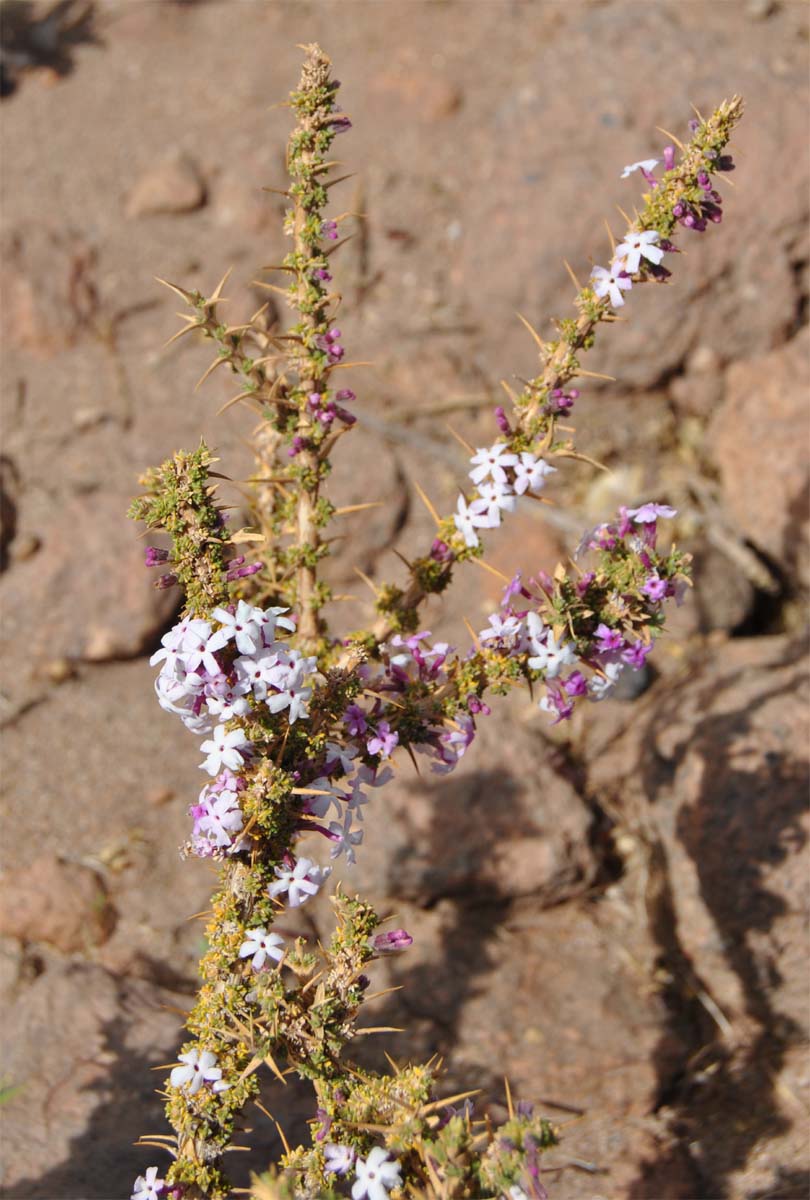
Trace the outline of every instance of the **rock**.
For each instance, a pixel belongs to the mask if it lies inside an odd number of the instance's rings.
[[[810,551],[808,545],[810,470],[806,449],[807,421],[806,385],[810,336],[806,331],[783,347],[764,356],[732,365],[726,375],[726,396],[710,424],[706,440],[719,469],[725,506],[745,537],[786,572],[791,579],[810,586]]]
[[[195,161],[183,153],[176,153],[147,168],[134,185],[126,201],[125,213],[129,219],[159,214],[181,214],[193,211],[203,206],[206,200],[206,187],[199,169]]]
[[[806,1150],[795,1122],[798,1108],[810,1101],[810,1078],[793,1053],[806,1034],[806,921],[810,903],[805,849],[810,835],[807,807],[808,770],[805,723],[807,680],[805,648],[781,637],[721,643],[677,683],[653,696],[626,733],[588,767],[588,784],[598,803],[609,804],[648,846],[645,897],[652,927],[661,942],[660,971],[668,976],[673,1029],[693,1027],[692,1068],[661,1082],[668,1096],[670,1126],[679,1129],[708,1195],[793,1194],[768,1191],[775,1162],[801,1162]],[[737,1103],[744,1080],[745,1105]],[[711,1120],[712,1138],[702,1135]]]
[[[0,884],[0,933],[26,941],[45,941],[68,953],[85,950],[106,940],[115,925],[116,915],[103,880],[96,872],[80,864],[68,862],[49,854],[37,859],[23,871],[15,873],[10,869]]]
[[[50,524],[39,527],[43,551],[28,561],[18,562],[0,580],[0,592],[6,617],[4,633],[5,644],[25,644],[28,667],[60,658],[98,662],[133,657],[150,647],[169,620],[179,600],[174,589],[157,590],[152,586],[156,573],[143,566],[144,544],[126,515],[128,496],[106,489],[101,500],[96,494],[68,496],[50,512]],[[32,590],[49,597],[47,606],[39,613],[27,602]]]
[[[91,316],[98,299],[95,280],[96,256],[94,247],[72,229],[27,224],[9,230],[0,244],[0,284],[4,298],[2,324],[6,347],[22,350],[42,358],[48,358],[70,347],[86,329],[85,318]]]
[[[4,1143],[3,1187],[6,1194],[29,1199],[72,1195],[101,1197],[129,1195],[135,1178],[154,1158],[154,1152],[132,1146],[141,1133],[164,1129],[161,1100],[154,1090],[160,1078],[150,1068],[173,1059],[180,1036],[178,1016],[162,1008],[168,1002],[181,1003],[186,999],[139,981],[118,980],[100,967],[81,963],[49,962],[43,972],[4,1006],[4,1084],[14,1089],[3,1105]]]

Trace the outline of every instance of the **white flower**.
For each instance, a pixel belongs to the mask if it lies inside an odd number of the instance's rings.
[[[213,695],[208,695],[206,699],[207,707],[210,713],[219,717],[220,723],[224,723],[236,717],[246,716],[250,711],[250,706],[245,694],[250,693],[250,687],[246,680],[238,680],[233,686],[227,683],[214,685],[212,689]]]
[[[296,628],[295,620],[282,616],[290,609],[283,607],[272,607],[265,610],[255,609],[256,619],[262,628],[265,645],[271,645],[274,640],[276,627],[278,626],[290,632],[294,632]]]
[[[457,529],[463,536],[468,547],[477,547],[480,543],[474,529],[482,527],[490,527],[487,517],[482,517],[480,501],[474,501],[468,505],[463,495],[459,494],[457,505],[457,510],[454,516],[454,522]]]
[[[501,483],[505,483],[507,479],[506,466],[514,466],[518,460],[516,455],[508,451],[508,445],[504,443],[497,443],[487,449],[478,449],[475,455],[470,459],[473,469],[468,474],[476,485],[489,476],[494,480]]]
[[[364,834],[362,830],[352,831],[352,813],[347,810],[344,815],[343,825],[336,821],[331,822],[328,827],[330,834],[334,835],[330,857],[337,858],[341,853],[345,853],[347,864],[355,865],[356,859],[353,846],[361,844]]]
[[[219,774],[224,766],[235,772],[242,766],[245,760],[245,755],[240,751],[240,747],[246,747],[250,745],[244,730],[238,729],[227,731],[224,725],[217,725],[213,732],[213,738],[202,743],[201,749],[207,756],[205,763],[200,767],[214,777]]]
[[[135,1181],[131,1200],[158,1200],[159,1192],[164,1188],[165,1180],[158,1177],[158,1167],[149,1167],[146,1172],[145,1176],[138,1176]]]
[[[262,626],[257,618],[261,618],[263,614],[260,610],[248,604],[243,600],[239,600],[234,614],[222,607],[215,608],[211,615],[220,622],[222,627],[221,631],[227,640],[233,638],[240,655],[250,655],[256,653],[263,645]]]
[[[254,655],[237,657],[234,664],[238,679],[247,683],[256,699],[261,700],[265,699],[269,686],[273,684],[278,676],[278,668],[280,660],[279,654],[268,648],[261,648]]]
[[[396,1160],[392,1160],[388,1152],[383,1147],[374,1147],[365,1160],[358,1158],[355,1166],[356,1178],[351,1191],[352,1200],[387,1200],[388,1192],[401,1184],[400,1166]]]
[[[521,496],[528,490],[536,492],[543,488],[546,477],[557,470],[545,462],[542,458],[538,458],[529,452],[521,452],[520,460],[515,467],[514,491]]]
[[[660,160],[653,158],[652,159],[642,160],[625,166],[620,178],[627,178],[629,175],[637,170],[643,170],[649,173],[653,170]]]
[[[285,708],[289,708],[289,721],[292,725],[300,717],[306,717],[308,713],[306,702],[312,694],[312,688],[304,687],[304,665],[302,660],[287,667],[277,677],[274,684],[280,691],[267,694],[265,702],[271,712],[277,713]]]
[[[498,613],[492,613],[489,617],[490,628],[484,630],[479,633],[479,639],[483,642],[499,640],[508,641],[519,637],[522,630],[522,623],[519,617],[511,616],[503,617]]]
[[[292,871],[283,867],[275,867],[276,881],[269,885],[268,892],[273,899],[287,891],[289,907],[293,908],[303,905],[310,897],[315,895],[332,872],[332,867],[322,868],[306,857],[298,859]]]
[[[513,512],[516,506],[517,498],[508,483],[502,483],[494,480],[480,484],[478,488],[480,499],[476,502],[482,506],[482,510],[487,519],[489,527],[496,528],[500,525],[501,511]]]
[[[194,633],[190,631],[185,640],[184,649],[184,660],[187,671],[194,672],[200,665],[209,675],[216,676],[221,674],[221,667],[215,656],[215,652],[227,645],[227,635],[222,630],[212,633],[208,622],[200,622],[205,628]]]
[[[215,1066],[217,1059],[213,1052],[192,1050],[184,1054],[179,1055],[179,1062],[184,1065],[175,1067],[171,1072],[170,1081],[172,1086],[185,1089],[189,1094],[195,1095],[206,1081],[214,1084],[214,1090],[220,1091],[225,1090],[228,1085],[221,1084],[222,1070]]]
[[[657,265],[663,260],[664,252],[657,244],[660,235],[654,230],[648,230],[640,232],[631,231],[627,234],[624,241],[615,247],[615,259],[624,261],[624,270],[631,274],[635,274],[639,269],[642,256]]]
[[[599,266],[594,267],[591,275],[593,291],[599,299],[609,296],[611,304],[614,308],[624,306],[624,300],[621,294],[623,290],[629,290],[632,286],[632,281],[628,278],[623,277],[620,273],[626,269],[621,262],[614,260],[609,270]]]
[[[231,835],[241,831],[244,824],[243,813],[239,807],[237,793],[232,791],[224,790],[214,796],[209,796],[205,801],[207,812],[198,819],[199,828],[217,848],[230,847],[234,841]]]
[[[265,927],[258,927],[247,932],[245,940],[239,950],[239,957],[244,958],[252,956],[252,965],[255,970],[260,970],[268,957],[279,963],[284,956],[283,939],[280,935],[273,933],[268,933]]]
[[[544,643],[539,644],[534,655],[528,659],[528,666],[534,670],[544,670],[547,679],[554,679],[565,665],[574,665],[577,661],[576,653],[572,645],[563,641],[557,642],[552,631],[549,629]]]
[[[600,701],[611,693],[624,667],[622,662],[606,663],[604,669],[605,677],[594,675],[589,682],[589,698],[596,702]]]
[[[352,1147],[328,1142],[324,1148],[326,1161],[324,1169],[325,1173],[347,1174],[353,1165],[356,1157],[356,1152]]]

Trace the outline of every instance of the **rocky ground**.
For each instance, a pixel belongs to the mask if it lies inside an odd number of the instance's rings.
[[[488,438],[500,380],[531,371],[534,348],[514,312],[540,327],[571,300],[563,257],[581,274],[607,254],[603,219],[632,204],[637,184],[617,179],[622,164],[661,151],[656,125],[682,135],[691,112],[738,91],[748,102],[723,226],[689,243],[670,288],[647,292],[593,352],[589,367],[620,382],[589,382],[575,412],[580,448],[612,467],[607,477],[580,466],[556,484],[557,509],[518,515],[490,545],[496,567],[547,568],[616,503],[654,497],[678,506],[677,538],[695,554],[696,583],[639,694],[590,709],[561,731],[517,697],[497,709],[457,773],[439,785],[402,771],[384,795],[351,882],[415,934],[414,949],[374,977],[404,989],[380,1002],[375,1020],[407,1029],[384,1043],[395,1057],[444,1055],[450,1088],[481,1086],[497,1112],[504,1078],[562,1126],[545,1178],[552,1200],[796,1200],[807,1195],[807,680],[804,635],[807,557],[807,13],[804,3],[730,3],[306,2],[236,0],[37,4],[3,0],[2,330],[2,618],[5,821],[2,849],[3,1195],[16,1200],[118,1200],[152,1158],[131,1145],[140,1133],[163,1129],[153,1066],[172,1061],[194,985],[211,870],[177,858],[199,782],[193,741],[154,704],[148,656],[175,613],[172,593],[151,590],[136,530],[123,516],[141,470],[206,434],[236,479],[249,468],[244,414],[214,415],[233,390],[217,376],[193,394],[207,360],[201,346],[160,347],[176,327],[174,298],[153,284],[155,274],[209,291],[229,265],[234,319],[256,301],[256,273],[284,252],[278,196],[289,113],[273,106],[297,80],[298,43],[318,39],[333,57],[355,127],[339,148],[355,178],[343,185],[343,208],[366,214],[338,265],[351,358],[374,362],[353,380],[363,427],[353,434],[333,481],[341,504],[380,499],[384,507],[351,517],[330,572],[346,593],[361,589],[353,567],[387,580],[431,531],[413,482],[449,507],[465,462],[444,421],[478,445]],[[469,566],[452,597],[428,614],[433,632],[460,636],[498,597],[497,581]],[[305,1091],[268,1088],[267,1104],[294,1137],[310,1112]],[[278,1148],[269,1122],[239,1170],[262,1165]],[[339,624],[364,613],[362,596],[334,610]],[[316,908],[307,929],[323,931],[329,914]]]

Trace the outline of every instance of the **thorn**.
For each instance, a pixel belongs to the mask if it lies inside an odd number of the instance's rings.
[[[693,111],[701,122],[704,123],[704,119],[702,115],[698,109],[694,104],[689,104]],[[734,97],[732,103],[738,98]]]
[[[413,480],[413,485],[420,498],[438,526],[441,522],[438,514],[435,508],[419,484],[419,483]]]
[[[405,556],[396,549],[392,547],[392,552],[399,558],[401,562],[405,565],[409,572],[413,572],[413,566]]]
[[[600,470],[610,473],[610,468],[586,455],[573,451],[559,450],[556,455],[557,457],[570,458],[577,460],[586,462],[591,465]]]
[[[247,402],[249,398],[255,399],[255,394],[252,392],[243,392],[234,397],[221,406],[214,415],[219,416],[223,414],[234,405],[241,401]],[[255,403],[255,410],[261,414],[261,405]]]
[[[445,426],[450,433],[468,453],[472,457],[476,452],[475,448],[470,445],[448,422],[444,422]]]
[[[514,1109],[511,1092],[508,1079],[505,1075],[504,1080],[508,1111],[510,1119],[514,1119]]]
[[[481,653],[481,645],[478,636],[467,618],[463,617],[464,623],[476,648],[477,652]]]
[[[273,1118],[274,1123],[283,1145],[285,1149],[285,1153],[289,1156],[292,1152],[287,1139],[281,1126],[277,1120]]]
[[[377,598],[380,595],[379,590],[375,584],[359,567],[355,566],[353,569],[358,576],[363,580],[372,591]]]
[[[348,179],[354,178],[356,173],[352,172],[341,176],[327,182],[324,186],[327,191],[332,187]]]
[[[414,753],[412,748],[409,743],[406,747],[406,750],[410,758],[414,768],[417,775],[421,777],[421,772],[417,761]]]
[[[202,328],[202,325],[193,318],[193,323],[180,330],[167,340],[164,344],[162,348],[165,349],[185,335],[193,331],[193,330]]]
[[[366,502],[363,503],[345,506],[334,510],[333,516],[340,516],[355,512],[378,507],[384,507],[384,502]]]
[[[517,405],[517,398],[514,392],[505,380],[501,380],[500,382],[513,404]]]
[[[521,313],[517,312],[517,315],[519,319],[524,325],[532,336],[537,344],[542,353],[545,351],[545,344],[539,334],[525,317]]]
[[[618,205],[615,205],[617,209],[626,222],[628,226],[632,226],[632,220],[624,210]]]
[[[375,1026],[356,1029],[355,1036],[361,1036],[381,1033],[404,1032],[404,1028],[388,1026]]]
[[[605,227],[607,231],[611,246],[611,253],[615,258],[615,247],[616,243],[609,225],[606,218],[604,221]]]
[[[288,199],[290,199],[289,191],[285,190],[278,189],[268,186],[266,186],[261,188],[262,191],[282,196]]]
[[[223,356],[216,359],[203,374],[194,387],[195,393],[212,373],[216,370],[218,366],[230,361],[230,357],[225,357]]]
[[[656,126],[655,128],[677,145],[683,153],[686,149],[683,143],[674,135],[662,127]]]
[[[572,268],[565,258],[563,262],[568,273],[578,291],[582,291],[583,289]]]
[[[500,571],[493,567],[482,559],[478,558],[472,558],[468,561],[474,562],[481,567],[505,583],[509,583],[510,579]]]
[[[215,305],[220,300],[223,288],[232,272],[233,268],[229,267],[225,273],[211,296],[206,302],[206,307]]]
[[[290,293],[285,289],[272,284],[257,280],[252,280],[251,285],[265,290],[269,290],[283,296],[288,299],[290,298]]]
[[[328,259],[334,253],[345,245],[348,241],[353,240],[356,235],[354,234],[350,234],[341,239],[332,246],[322,251],[323,256]]]
[[[334,371],[340,369],[344,369],[356,367],[370,367],[375,365],[375,363],[371,361],[353,361],[351,362],[342,362],[331,365],[327,367],[327,371]]]
[[[616,382],[616,378],[606,374],[592,372],[578,367],[578,374],[582,376],[595,378],[613,382]]]
[[[261,267],[261,270],[269,271],[273,270],[284,271],[288,273],[295,274],[294,268],[281,264],[269,264]]]
[[[179,287],[160,277],[154,277],[156,281],[170,289],[186,301],[187,303],[194,304],[194,294]]]
[[[388,1053],[387,1051],[384,1051],[384,1056],[388,1062],[392,1069],[395,1075],[399,1075],[401,1071],[398,1065]]]

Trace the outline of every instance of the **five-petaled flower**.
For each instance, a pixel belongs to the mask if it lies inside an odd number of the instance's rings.
[[[217,1058],[211,1051],[194,1049],[178,1056],[180,1064],[173,1069],[170,1076],[171,1086],[182,1088],[192,1095],[196,1094],[205,1083],[212,1083],[214,1091],[224,1091],[229,1085],[222,1083],[222,1070],[216,1066]]]
[[[239,957],[244,958],[252,956],[252,965],[255,971],[261,970],[268,957],[277,962],[281,961],[285,952],[283,938],[275,933],[269,933],[264,926],[260,926],[246,932],[246,939],[241,946],[239,952]]]
[[[593,290],[596,296],[601,299],[608,297],[613,308],[624,306],[622,291],[632,288],[632,280],[623,273],[625,269],[621,262],[614,260],[609,270],[600,266],[595,266],[592,270]]]
[[[391,1158],[388,1151],[378,1146],[371,1150],[365,1160],[358,1158],[355,1166],[356,1178],[351,1191],[352,1200],[386,1200],[390,1191],[401,1184],[401,1171],[399,1163]]]
[[[332,871],[331,867],[322,868],[306,857],[300,857],[292,870],[285,867],[275,867],[276,881],[268,886],[268,895],[274,899],[287,892],[289,907],[293,908],[303,905],[310,897],[315,895]]]
[[[659,233],[653,229],[643,231],[629,231],[623,242],[615,247],[615,259],[621,261],[626,272],[632,275],[639,271],[642,256],[655,265],[661,264],[664,254],[663,249],[656,244],[659,240]]]
[[[145,1176],[138,1176],[135,1181],[131,1200],[159,1200],[165,1185],[165,1180],[158,1177],[158,1168],[153,1166],[146,1170]]]

